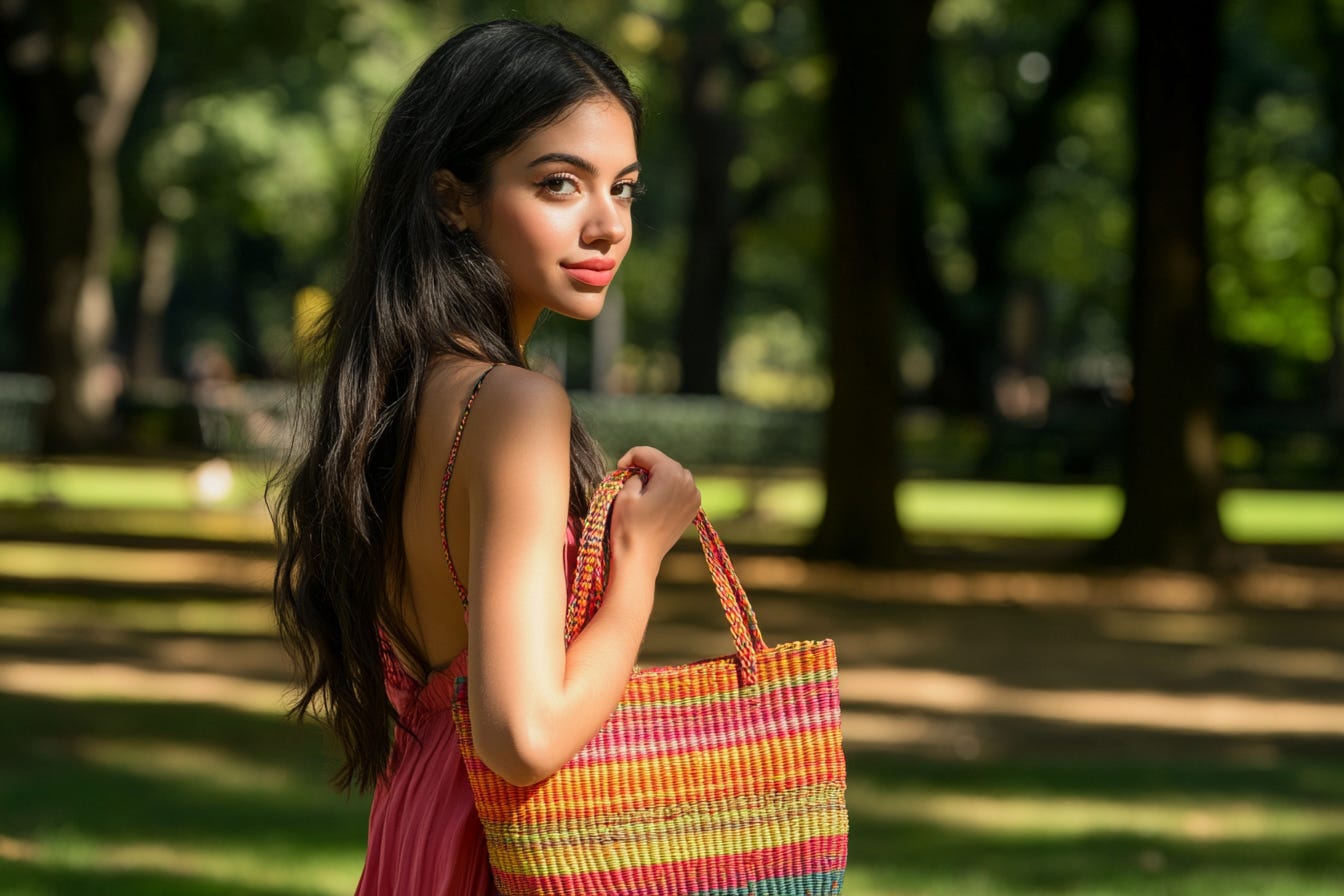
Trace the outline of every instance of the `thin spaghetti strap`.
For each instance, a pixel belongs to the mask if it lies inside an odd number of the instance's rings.
[[[477,394],[485,378],[499,364],[492,364],[476,381],[470,393],[456,431],[442,479],[439,496],[439,524],[442,547],[449,571],[456,586],[464,609],[468,606],[467,592],[456,572],[449,549],[446,527],[446,506],[447,490],[454,467],[463,431]]]

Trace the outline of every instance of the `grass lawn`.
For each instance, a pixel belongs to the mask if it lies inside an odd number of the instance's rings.
[[[1186,578],[1091,579],[1075,572],[927,569],[860,575],[771,554],[733,553],[770,642],[831,635],[841,652],[851,831],[847,896],[1149,896],[1323,896],[1344,893],[1344,646],[1344,601],[1329,602],[1328,570],[1312,572],[1312,599],[1223,605],[1130,600],[1132,589],[1187,587]],[[0,553],[0,895],[320,896],[351,893],[362,866],[368,798],[336,795],[324,783],[334,767],[331,744],[320,731],[282,718],[288,666],[274,639],[265,588],[267,519],[255,504],[257,474],[243,473],[219,509],[193,508],[186,467],[55,467],[44,473],[0,465],[0,506],[22,511]],[[1118,511],[1114,491],[912,481],[899,492],[903,515],[920,532],[1103,533]],[[727,640],[702,563],[684,552],[665,565],[644,658],[662,662],[721,652]],[[1341,496],[1233,492],[1223,510],[1263,541],[1340,538]],[[753,499],[761,525],[787,535],[819,508],[815,481],[764,481]],[[706,475],[701,487],[711,517],[731,518],[745,508],[749,482]],[[1277,585],[1285,595],[1304,594],[1306,576]],[[67,504],[43,508],[29,503],[46,490]]]
[[[207,506],[195,499],[197,479],[189,466],[64,463],[33,465],[0,462],[0,504],[33,505],[48,496],[64,507],[86,509],[114,508],[118,513],[140,512],[133,528],[155,530],[154,511],[206,510],[196,525],[220,537],[268,531],[257,506],[266,478],[264,469],[236,464],[219,497]],[[1055,485],[989,482],[916,480],[901,483],[895,497],[904,526],[915,535],[962,535],[1039,538],[1102,538],[1113,529],[1123,508],[1120,490],[1108,485]],[[1223,496],[1222,513],[1226,531],[1233,540],[1256,543],[1344,541],[1344,491],[1318,492],[1230,489]],[[824,497],[820,481],[813,475],[764,476],[755,483],[739,476],[710,474],[699,477],[705,508],[712,519],[729,519],[750,509],[784,538],[797,537],[820,518]]]
[[[17,896],[216,894],[308,896],[351,893],[361,866],[367,799],[337,796],[324,785],[332,754],[320,732],[284,721],[277,710],[284,668],[271,640],[265,599],[119,599],[1,594],[0,733],[0,891]],[[845,892],[850,895],[1025,896],[1039,893],[1323,896],[1344,891],[1344,767],[1328,756],[1225,755],[1224,747],[1136,757],[1097,740],[1074,752],[1043,736],[1039,758],[1028,747],[980,755],[925,755],[898,737],[888,744],[858,728],[848,732],[851,859]],[[846,711],[863,717],[872,709],[866,694]],[[981,621],[967,620],[965,636],[973,645]],[[1024,632],[999,624],[1001,637],[1022,640]],[[766,600],[767,620],[784,614]]]
[[[1270,769],[1186,760],[1161,763],[1107,762],[1096,758],[1052,762],[919,763],[896,761],[855,762],[851,777],[852,852],[859,861],[849,878],[846,893],[992,896],[1047,893],[1208,896],[1271,894],[1323,896],[1344,891],[1344,869],[1338,855],[1344,840],[1344,814],[1340,810],[1344,774],[1335,763],[1288,763]]]

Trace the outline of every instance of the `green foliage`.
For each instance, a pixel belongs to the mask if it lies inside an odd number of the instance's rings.
[[[1242,1],[1229,3],[1222,19],[1224,51],[1218,104],[1214,112],[1209,195],[1210,282],[1220,337],[1252,351],[1261,379],[1281,384],[1258,394],[1258,400],[1305,401],[1320,395],[1320,375],[1284,377],[1294,365],[1322,365],[1340,338],[1327,327],[1330,304],[1344,301],[1338,258],[1343,237],[1334,223],[1341,200],[1340,111],[1327,107],[1326,87],[1342,75],[1328,44],[1330,24],[1344,34],[1344,16],[1337,1],[1307,4],[1301,9]],[[1131,22],[1125,4],[1105,4],[1089,31],[1097,49],[1082,82],[1051,124],[1053,152],[1037,161],[1026,206],[1019,210],[1002,263],[1012,281],[1043,285],[1049,301],[1044,372],[1056,387],[1103,384],[1125,352],[1123,336],[1129,285],[1131,138],[1129,103]],[[915,134],[929,186],[928,247],[944,287],[966,320],[984,320],[996,312],[983,291],[1003,285],[982,282],[987,261],[970,253],[976,208],[994,200],[995,174],[985,165],[1009,138],[1014,113],[1035,101],[1052,74],[1050,54],[1061,24],[1080,7],[1025,0],[942,0],[934,10],[935,76],[944,97],[934,110],[925,109]],[[911,339],[928,341],[926,332],[914,327]]]
[[[1098,13],[1090,31],[1097,48],[1079,88],[1064,100],[1054,119],[1039,125],[1048,128],[1047,151],[1025,171],[1000,172],[991,167],[994,155],[1015,139],[1019,120],[1040,98],[1054,71],[1054,54],[1061,30],[1080,5],[976,0],[943,0],[935,8],[931,25],[936,41],[930,77],[934,86],[924,99],[914,136],[921,175],[927,180],[928,248],[935,270],[958,315],[971,325],[988,329],[985,351],[996,351],[999,334],[992,323],[1001,312],[1002,291],[1013,284],[1038,284],[1047,297],[1043,370],[1055,386],[1100,385],[1115,356],[1124,354],[1123,323],[1129,277],[1130,211],[1127,188],[1131,159],[1126,88],[1129,21],[1121,4],[1112,4]],[[1029,186],[1023,207],[1010,209],[1015,217],[996,258],[977,257],[972,231],[997,214],[1001,194],[1018,186],[1004,179],[1026,178]],[[930,346],[931,334],[916,326],[910,339]],[[990,280],[996,270],[1010,282]]]
[[[1231,341],[1266,347],[1289,359],[1323,363],[1336,344],[1328,328],[1329,303],[1344,301],[1336,259],[1341,237],[1331,226],[1342,197],[1339,180],[1344,174],[1344,158],[1333,158],[1340,121],[1322,104],[1330,70],[1317,45],[1311,17],[1276,14],[1256,4],[1238,3],[1229,11],[1227,37],[1229,66],[1224,91],[1228,100],[1217,120],[1211,159],[1214,182],[1209,201],[1211,243],[1216,261],[1208,278],[1218,307],[1220,330]]]
[[[342,267],[340,249],[377,124],[392,96],[453,23],[451,7],[432,11],[411,2],[356,0],[280,4],[243,0],[224,5],[183,1],[165,6],[161,24],[160,58],[125,155],[133,186],[128,206],[141,221],[160,216],[177,223],[182,239],[179,263],[185,281],[248,282],[250,261],[236,250],[240,230],[261,245],[274,245],[278,266],[267,282],[242,287],[252,293],[249,312],[264,324],[259,339],[274,354],[287,350],[292,297],[299,288],[316,280],[334,289]],[[182,323],[187,340],[211,333],[211,318],[228,312],[187,296],[198,312]]]
[[[831,393],[828,376],[821,363],[820,348],[825,336],[812,328],[794,311],[782,310],[769,313],[742,317],[728,347],[722,366],[724,393],[759,407],[822,409],[829,404]]]
[[[180,228],[183,313],[169,319],[180,339],[200,338],[231,326],[228,289],[246,290],[250,314],[266,325],[259,339],[272,355],[284,351],[293,293],[310,282],[332,291],[340,284],[342,239],[380,116],[419,61],[455,28],[467,22],[503,15],[562,22],[607,47],[628,70],[650,109],[641,153],[651,191],[636,209],[636,251],[627,270],[629,341],[645,349],[667,349],[675,312],[686,206],[686,141],[693,138],[678,123],[678,67],[696,30],[694,7],[671,2],[557,4],[552,2],[416,4],[405,0],[322,0],[282,5],[246,0],[224,4],[179,0],[162,10],[160,57],[124,154],[132,235],[156,215],[175,221]],[[735,103],[750,138],[733,168],[735,186],[748,191],[765,178],[778,178],[780,216],[770,216],[743,233],[745,265],[738,279],[744,309],[761,313],[782,305],[814,318],[822,306],[815,261],[820,231],[811,221],[823,205],[816,186],[815,113],[828,77],[805,2],[770,4],[757,1],[729,3],[730,24],[750,63],[764,73]],[[234,244],[239,230],[274,246],[279,268],[259,282]]]
[[[640,152],[650,193],[637,205],[633,252],[623,274],[630,381],[666,389],[678,374],[670,359],[687,235],[689,133],[680,112],[683,67],[710,10],[721,9],[740,57],[718,90],[744,136],[731,169],[732,189],[744,200],[760,193],[763,212],[739,226],[723,368],[727,394],[751,403],[816,408],[828,393],[824,331],[827,223],[820,134],[830,71],[813,5],[803,0],[648,0],[586,2],[466,0],[427,4],[406,0],[166,0],[156,6],[160,35],[157,63],[121,153],[126,227],[115,265],[123,346],[130,344],[143,233],[151,221],[165,218],[178,228],[178,285],[165,323],[171,368],[179,371],[191,341],[208,337],[267,357],[272,371],[287,371],[294,293],[308,285],[336,290],[344,265],[344,236],[380,116],[423,56],[462,23],[503,15],[561,21],[609,48],[645,96],[649,114]],[[1004,183],[990,163],[1058,72],[1061,29],[1083,6],[1032,0],[940,0],[932,12],[930,82],[908,131],[929,218],[922,240],[949,305],[976,330],[981,353],[999,352],[997,322],[1006,292],[1024,286],[1044,303],[1039,370],[1055,390],[1110,387],[1128,377],[1124,326],[1129,285],[1131,131],[1129,92],[1130,14],[1126,3],[1103,3],[1087,31],[1095,50],[1079,83],[1047,123],[1046,149],[1021,178],[1028,188],[996,259],[976,258],[974,236]],[[1322,366],[1338,341],[1326,323],[1344,296],[1340,220],[1344,175],[1340,113],[1328,107],[1328,88],[1340,67],[1325,41],[1344,26],[1341,0],[1315,0],[1297,7],[1229,0],[1223,20],[1224,56],[1215,117],[1208,210],[1217,328],[1256,383],[1232,401],[1306,402],[1325,393]],[[933,327],[911,319],[900,365],[909,383],[925,383],[940,368],[965,362],[946,355]],[[548,326],[577,371],[587,362],[590,327],[560,321]],[[16,211],[7,192],[0,200],[0,271],[16,269]],[[0,166],[12,169],[14,138],[0,114]],[[92,6],[76,3],[81,28],[93,27]],[[16,346],[0,332],[0,354],[13,355]],[[901,177],[897,171],[854,175]]]

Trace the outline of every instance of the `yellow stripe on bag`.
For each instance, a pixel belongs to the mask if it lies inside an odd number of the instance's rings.
[[[701,824],[698,830],[667,833],[655,817],[648,824],[634,828],[645,832],[643,837],[624,837],[608,842],[611,835],[605,826],[585,829],[581,823],[573,825],[567,836],[559,842],[532,839],[509,843],[513,831],[506,830],[507,826],[487,826],[487,834],[496,834],[504,845],[491,854],[492,866],[505,873],[552,874],[613,870],[626,867],[672,863],[692,857],[699,858],[734,855],[753,850],[804,842],[818,837],[845,834],[848,827],[843,805],[838,793],[829,801],[831,811],[827,811],[824,803],[781,824],[778,818],[761,818],[759,810],[752,815],[743,810],[720,813],[711,812],[695,819]],[[574,850],[580,849],[591,858],[593,843],[601,843],[605,861],[596,867],[576,868]]]

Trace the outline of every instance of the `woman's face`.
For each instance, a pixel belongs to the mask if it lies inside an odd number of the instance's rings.
[[[632,122],[620,104],[610,97],[598,97],[579,103],[561,119],[536,132],[495,162],[487,195],[480,203],[462,208],[462,221],[505,272],[512,287],[519,338],[526,341],[543,307],[574,319],[593,319],[602,309],[607,289],[630,245],[631,206],[638,189],[638,166]]]

